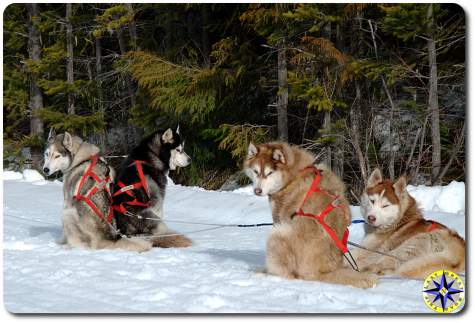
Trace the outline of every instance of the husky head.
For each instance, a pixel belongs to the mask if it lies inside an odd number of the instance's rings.
[[[244,173],[252,180],[255,194],[259,196],[271,195],[281,190],[286,185],[286,178],[283,170],[291,161],[291,153],[287,146],[277,143],[272,143],[255,146],[253,143],[249,143],[247,158],[244,163]]]
[[[55,131],[51,128],[47,141],[47,145],[44,154],[44,160],[43,171],[45,175],[49,176],[59,171],[64,171],[69,168],[72,162],[73,156],[73,152],[75,148],[74,140],[72,135],[67,132],[63,134],[56,135]]]
[[[170,170],[174,170],[178,167],[186,167],[191,163],[191,159],[184,150],[185,142],[181,138],[179,132],[179,125],[175,132],[169,127],[164,133],[158,132],[153,137],[151,149],[159,153],[160,158],[162,162],[166,162],[168,159],[168,166]]]
[[[375,169],[370,176],[366,187],[361,198],[361,206],[363,217],[368,225],[376,229],[386,229],[397,223],[407,209],[410,201],[414,201],[407,192],[406,187],[406,179],[403,175],[395,182],[388,180],[383,180],[380,169]]]

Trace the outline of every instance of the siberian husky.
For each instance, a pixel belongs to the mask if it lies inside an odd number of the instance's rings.
[[[406,177],[401,177],[394,183],[389,180],[383,180],[380,169],[375,169],[371,174],[361,198],[361,206],[362,214],[366,222],[366,235],[363,241],[365,247],[389,254],[395,257],[385,256],[363,250],[359,250],[354,254],[360,268],[378,274],[395,274],[405,277],[425,279],[432,272],[443,269],[462,273],[465,269],[465,241],[454,231],[439,223],[424,219],[414,199],[406,190]]]
[[[192,159],[184,152],[184,143],[179,134],[179,128],[175,132],[170,128],[163,132],[158,131],[142,140],[140,144],[132,150],[122,165],[114,184],[113,203],[115,216],[120,232],[127,235],[136,235],[140,234],[151,235],[154,247],[187,247],[191,245],[191,241],[186,237],[169,230],[163,221],[163,207],[168,170],[174,170],[178,167],[187,167]]]
[[[255,195],[268,196],[271,207],[274,226],[268,238],[266,260],[267,268],[265,272],[291,279],[317,280],[324,282],[351,285],[362,288],[368,288],[374,286],[377,282],[377,276],[367,273],[360,273],[351,269],[343,267],[343,254],[323,226],[314,219],[302,216],[296,216],[296,212],[302,205],[303,200],[312,184],[316,175],[314,171],[318,168],[321,178],[318,187],[322,192],[312,194],[304,204],[302,209],[306,213],[320,214],[332,201],[328,193],[338,197],[340,207],[333,209],[326,217],[324,222],[341,238],[351,221],[348,202],[345,197],[345,187],[341,180],[327,167],[321,164],[314,165],[316,157],[308,151],[280,142],[273,142],[256,146],[251,143],[248,148],[248,156],[244,163],[244,171],[252,181]]]
[[[151,249],[151,243],[142,239],[135,238],[133,239],[121,238],[117,234],[115,228],[115,222],[113,218],[107,223],[107,218],[110,213],[111,202],[106,179],[113,176],[113,171],[102,158],[97,158],[95,166],[91,167],[92,160],[99,154],[99,147],[86,142],[80,138],[67,133],[57,135],[51,129],[44,154],[45,161],[43,168],[44,173],[49,176],[59,171],[63,172],[63,187],[64,203],[62,220],[64,235],[58,242],[69,247],[81,247],[89,249],[118,248],[141,252]],[[102,182],[98,183],[91,177],[83,177],[89,168]],[[78,198],[79,196],[83,196],[96,187],[97,191],[89,196],[88,201]]]

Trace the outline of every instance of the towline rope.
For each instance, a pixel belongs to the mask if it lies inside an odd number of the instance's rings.
[[[222,228],[229,227],[233,227],[246,228],[253,227],[272,226],[273,223],[240,224],[228,224],[208,223],[191,221],[173,220],[167,220],[166,222],[175,223],[212,226],[212,228],[203,229],[190,231],[181,233],[174,233],[158,235],[151,235],[145,234],[133,235],[140,237],[147,239],[164,237],[177,236],[188,234],[186,235],[202,232],[216,230]],[[348,244],[358,248],[362,249],[382,255],[394,258],[400,261],[400,259],[392,255],[375,250],[369,249],[358,244],[350,241],[348,241]],[[12,217],[26,221],[32,221],[44,224],[51,225],[58,225],[58,223],[54,223],[41,220],[33,218],[26,218],[9,214],[8,217]],[[131,217],[148,220],[161,222],[165,222],[157,218],[151,218],[145,217],[128,212],[124,215]],[[115,233],[123,238],[129,238],[130,236],[125,235],[108,223],[111,228]],[[353,220],[352,224],[360,223],[364,223],[364,220],[358,220]]]

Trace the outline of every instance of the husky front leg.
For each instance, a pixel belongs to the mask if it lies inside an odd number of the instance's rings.
[[[63,245],[66,247],[75,247],[88,248],[88,242],[83,240],[83,235],[79,226],[78,227],[79,220],[80,222],[78,211],[74,208],[65,208],[63,211],[63,230],[64,238],[66,242]]]

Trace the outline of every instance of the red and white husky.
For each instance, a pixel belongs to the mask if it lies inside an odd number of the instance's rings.
[[[406,177],[401,177],[395,182],[383,179],[380,169],[375,169],[369,179],[361,199],[361,206],[362,214],[366,222],[366,235],[362,244],[367,248],[390,254],[395,257],[386,256],[358,249],[354,254],[360,269],[379,274],[396,274],[404,277],[425,278],[434,271],[444,269],[462,273],[465,269],[465,241],[454,231],[439,223],[425,220],[414,199],[406,190]]]

